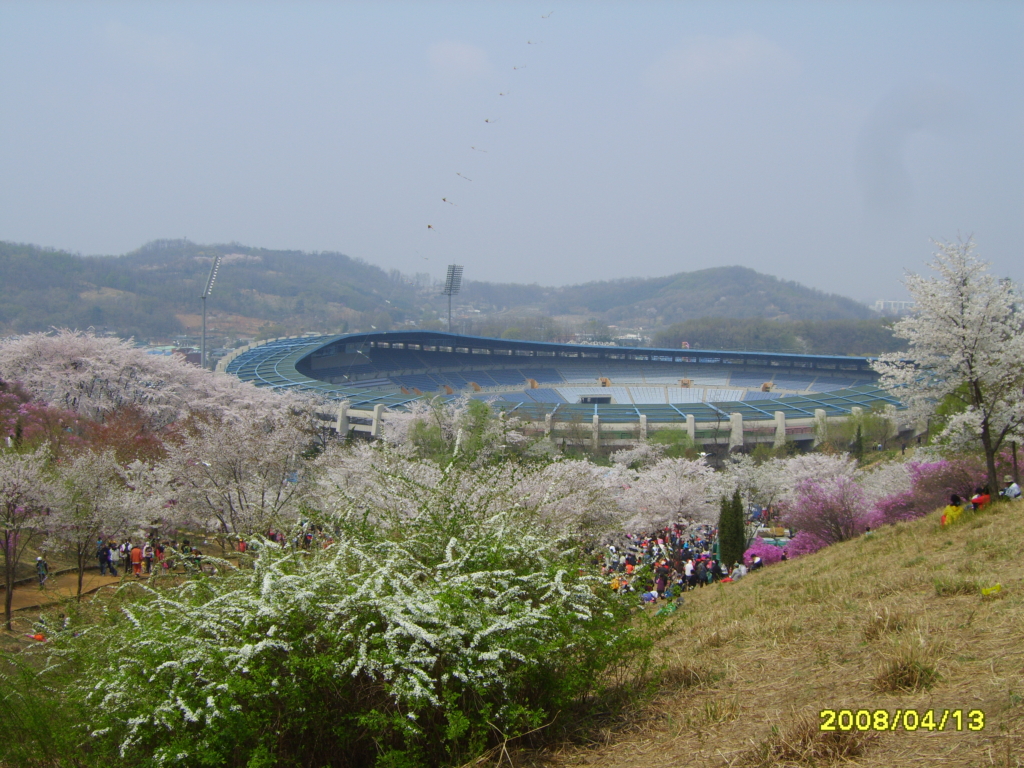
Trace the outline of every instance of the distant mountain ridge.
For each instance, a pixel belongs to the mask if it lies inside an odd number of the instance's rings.
[[[471,282],[466,285],[465,298],[480,300],[501,307],[504,296],[514,296],[519,305],[535,305],[548,315],[599,313],[608,323],[646,316],[655,316],[661,325],[705,317],[755,318],[797,320],[867,319],[875,315],[868,307],[847,297],[827,293],[739,266],[716,267],[655,278],[633,278],[589,283],[559,288]]]
[[[0,242],[0,333],[17,333],[44,330],[51,327],[102,328],[143,338],[168,337],[196,328],[201,307],[199,297],[214,255],[221,254],[225,260],[208,306],[211,328],[250,335],[260,328],[281,334],[313,330],[333,332],[373,326],[385,329],[409,320],[429,326],[446,305],[434,288],[418,286],[396,270],[388,271],[343,254],[272,250],[232,244],[206,246],[183,240],[158,240],[122,256],[86,257],[30,245]],[[699,317],[760,318],[783,320],[830,320],[871,318],[871,309],[848,298],[826,293],[740,266],[711,268],[656,278],[634,278],[559,287],[467,281],[455,303],[473,306],[485,313],[507,312],[589,316],[606,323],[659,327]]]

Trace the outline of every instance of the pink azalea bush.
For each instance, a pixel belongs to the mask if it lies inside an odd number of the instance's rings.
[[[798,531],[786,546],[784,550],[788,559],[792,559],[804,555],[813,553],[827,546],[827,542],[814,534],[807,531]]]
[[[867,509],[865,490],[852,478],[847,476],[837,476],[820,480],[805,480],[798,486],[794,499],[785,505],[784,519],[789,526],[799,531],[809,532],[829,544],[848,539],[864,531]]]
[[[780,561],[782,559],[783,549],[767,542],[762,537],[757,537],[751,545],[744,553],[743,557],[744,563],[749,567],[753,562],[753,557],[758,556],[765,565],[770,565]]]

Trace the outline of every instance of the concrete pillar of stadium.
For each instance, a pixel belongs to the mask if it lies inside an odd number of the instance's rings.
[[[730,428],[729,449],[730,451],[738,447],[742,447],[744,443],[743,426],[743,418],[741,413],[731,413],[729,417],[730,423]]]
[[[777,449],[784,446],[786,438],[786,419],[785,412],[781,411],[774,411],[775,429],[775,433],[773,447]]]
[[[545,437],[550,437],[552,429],[552,413],[546,413],[544,420],[544,431]]]
[[[825,409],[814,409],[815,435],[813,443],[816,447],[821,441],[820,434],[827,423],[827,417]]]
[[[692,414],[686,414],[686,431],[690,439],[691,443],[695,444],[696,442],[695,416]]]
[[[373,412],[371,432],[371,436],[374,438],[380,438],[382,435],[382,417],[385,406],[382,404],[378,404],[373,406]]]
[[[600,445],[600,420],[599,415],[595,413],[592,418],[592,447],[595,451],[599,449]]]
[[[640,440],[646,440],[648,436],[647,423],[647,415],[642,413],[639,417],[639,422]]]
[[[348,412],[351,402],[346,400],[339,403],[335,427],[337,434],[341,437],[346,437],[349,430],[349,423]]]

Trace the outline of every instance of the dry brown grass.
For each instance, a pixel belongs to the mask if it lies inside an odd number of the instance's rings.
[[[735,584],[716,585],[687,595],[686,607],[672,615],[660,631],[659,647],[666,670],[659,693],[639,720],[620,730],[605,730],[588,745],[566,745],[541,753],[519,753],[514,764],[559,767],[577,765],[654,768],[698,764],[705,768],[731,766],[811,766],[852,765],[874,768],[950,766],[1024,766],[1024,560],[1017,554],[1024,540],[1024,502],[996,505],[980,514],[968,515],[952,528],[940,528],[937,514],[913,522],[888,527],[813,555],[764,569]],[[902,731],[832,736],[818,732],[821,709],[863,709],[982,709],[987,717],[984,731]],[[998,583],[1002,589],[986,599],[978,591]]]
[[[783,732],[777,726],[758,744],[742,756],[736,765],[745,768],[782,768],[786,766],[813,766],[832,763],[841,760],[846,761],[863,755],[877,735],[869,732],[847,731],[822,732],[819,728],[820,720],[814,717],[801,716]]]

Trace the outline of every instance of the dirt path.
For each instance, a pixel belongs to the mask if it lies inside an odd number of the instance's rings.
[[[44,588],[40,588],[36,582],[16,586],[13,593],[12,610],[16,611],[44,606],[75,597],[77,593],[77,573],[67,573],[56,576],[51,576],[47,581]],[[83,594],[93,592],[105,586],[119,584],[122,577],[100,576],[98,571],[86,571],[83,581]]]

